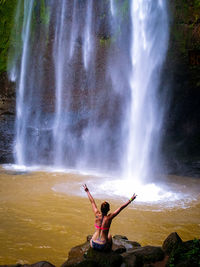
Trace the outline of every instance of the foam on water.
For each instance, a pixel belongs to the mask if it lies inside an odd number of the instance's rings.
[[[154,184],[148,184],[143,186],[141,185],[134,186],[135,190],[134,191],[138,194],[137,198],[134,202],[133,208],[140,208],[141,205],[146,207],[147,210],[153,210],[158,211],[167,208],[167,209],[174,208],[189,208],[192,202],[196,200],[196,198],[188,193],[177,193],[168,187],[168,190]],[[86,181],[95,199],[111,199],[111,201],[115,200],[126,201],[133,194],[130,194],[130,185],[127,184],[126,189],[125,187],[121,188],[121,180],[119,183],[115,181],[108,181],[104,183],[99,183],[93,179],[93,181]],[[85,192],[80,191],[81,183],[75,185],[73,182],[67,183],[56,184],[52,189],[55,192],[65,194],[69,194],[81,196],[86,198]]]
[[[56,184],[52,189],[54,191],[60,193],[76,195],[86,197],[84,190],[80,190],[82,184],[85,183],[87,184],[95,198],[100,199],[108,199],[117,200],[121,199],[125,201],[129,198],[135,193],[137,194],[137,198],[135,202],[139,205],[149,205],[151,210],[153,205],[157,206],[156,210],[163,208],[172,208],[176,207],[181,208],[188,208],[191,204],[191,202],[198,200],[198,192],[195,192],[183,184],[179,183],[165,183],[159,184],[153,183],[143,184],[133,180],[129,179],[117,179],[113,177],[106,177],[90,175],[85,173],[85,177],[84,181],[78,183],[68,182],[60,184]]]
[[[108,176],[97,173],[72,169],[57,169],[46,166],[31,166],[31,167],[13,164],[6,164],[2,165],[5,170],[22,172],[31,172],[35,173],[40,172],[48,172],[55,176],[65,174],[79,175],[80,180],[79,182],[66,179],[66,182],[56,184],[52,187],[52,191],[63,194],[70,195],[75,195],[83,197],[87,197],[82,187],[82,184],[86,183],[96,200],[97,199],[103,199],[120,200],[125,201],[131,197],[135,192],[137,196],[135,203],[132,207],[139,207],[144,204],[148,210],[153,210],[158,211],[164,208],[186,208],[190,207],[192,202],[196,201],[199,197],[199,192],[194,187],[197,189],[198,185],[189,187],[185,184],[186,182],[183,177],[174,176],[173,180],[163,183],[153,183],[153,182],[144,184],[137,181],[133,181],[132,179],[125,179],[112,176]],[[190,183],[193,178],[187,178]]]

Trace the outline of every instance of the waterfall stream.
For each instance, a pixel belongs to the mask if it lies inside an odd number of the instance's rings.
[[[145,180],[149,180],[154,172],[161,164],[159,152],[160,139],[164,113],[165,109],[160,87],[159,89],[162,65],[165,58],[168,42],[168,25],[166,7],[165,1],[149,1],[143,0],[141,1],[132,1],[131,10],[132,32],[131,51],[132,71],[130,75],[131,103],[127,121],[128,123],[127,127],[129,132],[127,145],[126,162],[127,170],[126,175],[128,178],[135,177],[141,177],[143,181]]]
[[[9,70],[10,78],[16,82],[17,99],[16,108],[16,133],[14,145],[15,160],[17,165],[30,166],[50,166],[55,169],[67,169],[116,175],[137,181],[146,181],[149,177],[153,177],[161,164],[160,159],[159,148],[163,119],[165,108],[160,86],[160,79],[167,49],[168,37],[168,18],[165,0],[104,1],[86,0],[50,0],[40,1],[20,0],[17,7],[13,35],[13,42],[10,53]]]

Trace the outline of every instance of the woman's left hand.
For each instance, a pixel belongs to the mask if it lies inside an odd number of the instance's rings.
[[[85,191],[86,192],[90,191],[89,190],[86,184],[82,184],[84,185],[82,186]]]

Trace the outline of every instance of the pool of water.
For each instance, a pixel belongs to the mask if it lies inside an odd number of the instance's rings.
[[[81,186],[83,183],[87,183],[98,205],[105,200],[109,201],[113,211],[126,201],[134,192],[138,194],[138,198],[115,218],[111,227],[111,234],[118,234],[125,235],[131,240],[137,241],[142,245],[161,245],[166,237],[172,232],[176,231],[184,241],[199,237],[200,227],[199,215],[200,211],[200,179],[190,177],[170,176],[159,182],[143,185],[129,180],[99,175],[80,174],[72,170],[68,172],[47,170],[43,171],[36,169],[18,168],[12,165],[0,167],[0,264],[31,263],[43,260],[49,261],[57,266],[61,265],[66,259],[70,248],[85,242],[86,236],[94,232],[94,218],[90,204]]]

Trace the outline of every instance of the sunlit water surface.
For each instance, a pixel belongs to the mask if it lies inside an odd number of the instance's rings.
[[[0,240],[0,264],[27,263],[32,263],[43,260],[49,261],[59,267],[66,259],[70,248],[86,241],[87,234],[92,234],[94,230],[93,214],[88,200],[85,193],[81,187],[82,183],[87,183],[98,205],[104,200],[110,201],[112,211],[127,200],[134,192],[138,194],[137,200],[119,215],[112,223],[111,231],[112,235],[118,234],[125,235],[131,240],[137,241],[143,245],[161,245],[165,238],[172,232],[177,231],[183,240],[192,239],[199,236],[200,230],[199,214],[200,210],[200,179],[196,178],[172,176],[168,177],[164,184],[152,183],[145,185],[135,184],[131,180],[127,180],[99,175],[80,174],[72,170],[67,173],[60,169],[56,172],[49,169],[45,171],[24,168],[11,165],[8,165],[0,168]]]

